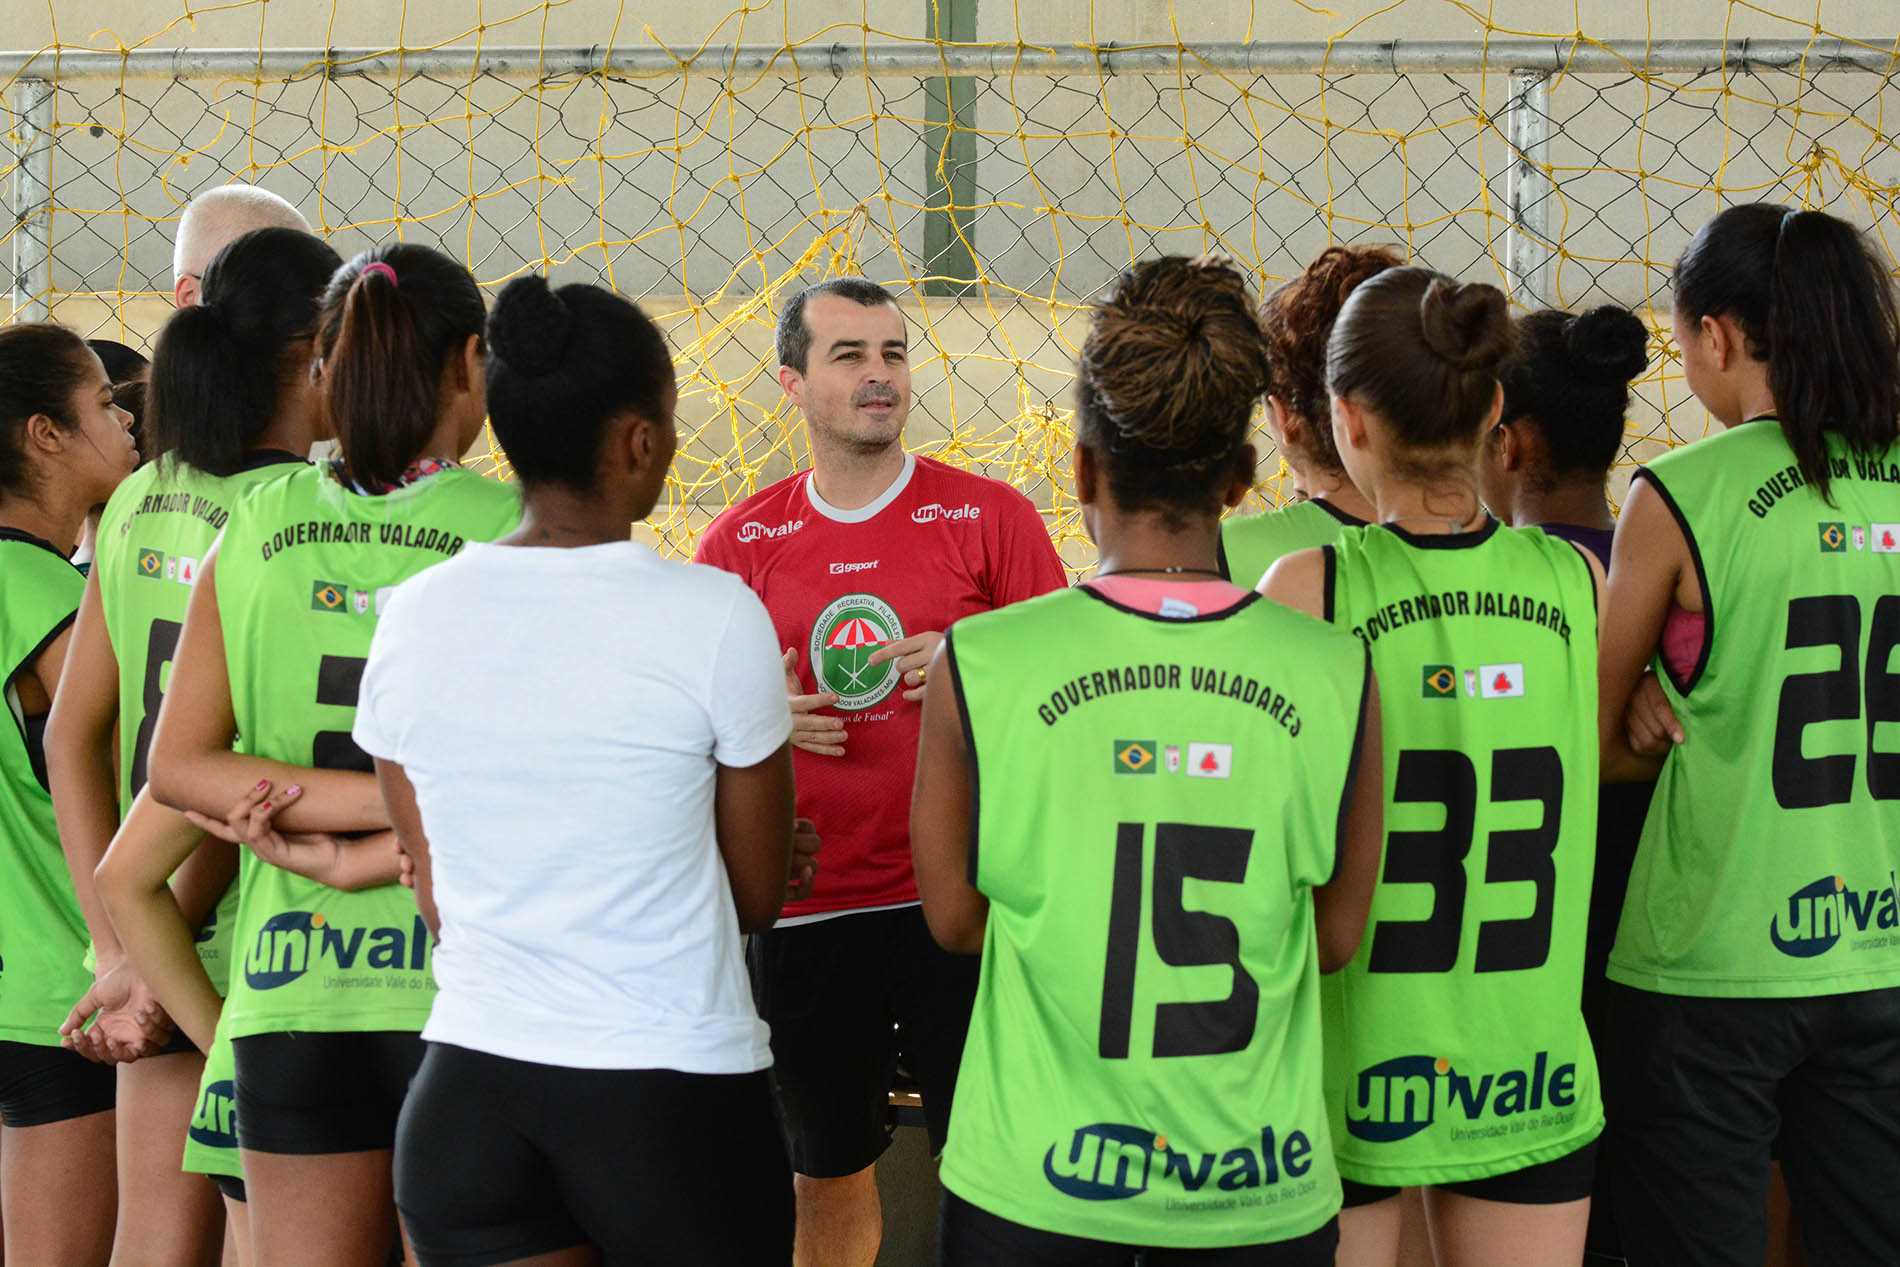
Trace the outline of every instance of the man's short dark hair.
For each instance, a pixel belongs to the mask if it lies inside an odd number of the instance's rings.
[[[782,310],[776,330],[776,347],[779,364],[789,367],[802,374],[806,371],[813,333],[804,318],[807,301],[815,295],[834,295],[851,300],[865,307],[874,307],[886,304],[897,306],[896,297],[881,285],[861,277],[846,277],[831,279],[809,287],[797,294]]]

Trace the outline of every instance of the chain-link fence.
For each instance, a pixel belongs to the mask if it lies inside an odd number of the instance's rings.
[[[681,549],[717,510],[792,468],[804,443],[777,390],[771,321],[781,292],[831,273],[859,270],[903,293],[917,350],[912,445],[1013,481],[1048,509],[1057,540],[1072,546],[1079,527],[1065,493],[1071,368],[1089,298],[1134,258],[1225,250],[1254,270],[1264,290],[1333,241],[1388,241],[1446,273],[1498,282],[1526,306],[1626,303],[1656,323],[1656,362],[1628,425],[1634,454],[1701,434],[1706,420],[1675,379],[1666,341],[1669,267],[1696,227],[1729,202],[1770,199],[1830,209],[1889,239],[1900,165],[1883,120],[1900,98],[1893,55],[1855,42],[1609,45],[1495,40],[1485,44],[1218,45],[1130,50],[939,44],[705,49],[686,62],[655,50],[606,57],[595,50],[440,50],[422,55],[293,51],[0,58],[8,111],[14,309],[134,343],[147,343],[169,307],[174,219],[191,194],[236,178],[287,196],[346,254],[395,236],[442,246],[490,286],[530,268],[610,285],[642,301],[670,332],[682,372],[681,457],[657,530]]]

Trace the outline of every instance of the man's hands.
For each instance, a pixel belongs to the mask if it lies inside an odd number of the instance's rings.
[[[904,691],[902,696],[908,701],[922,701],[928,665],[945,636],[940,632],[927,630],[881,647],[869,657],[868,664],[875,665],[894,660],[903,676]]]
[[[128,961],[123,960],[101,972],[61,1025],[62,1045],[99,1064],[129,1062],[157,1053],[171,1037],[174,1025]]]
[[[830,692],[802,693],[802,685],[797,677],[798,655],[796,648],[786,648],[783,657],[786,685],[793,721],[793,727],[790,740],[794,747],[821,756],[843,756],[846,735],[842,718],[819,716],[816,710],[836,704],[838,696]]]

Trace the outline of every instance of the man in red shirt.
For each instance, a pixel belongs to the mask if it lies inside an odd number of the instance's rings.
[[[772,1028],[775,1087],[796,1174],[798,1267],[870,1267],[881,1241],[881,1211],[872,1167],[889,1143],[886,1100],[899,1054],[920,1084],[933,1153],[942,1149],[979,963],[936,947],[923,920],[911,865],[908,818],[926,665],[953,621],[1059,588],[1067,581],[1038,510],[1010,486],[905,452],[900,440],[912,398],[906,322],[892,295],[874,282],[853,278],[825,282],[796,296],[781,313],[777,336],[780,383],[808,421],[813,465],[729,508],[704,533],[695,559],[740,575],[771,613],[782,647],[793,711],[798,814],[813,821],[823,842],[822,868],[809,898],[788,904],[776,928],[752,939],[748,954],[759,1011]]]

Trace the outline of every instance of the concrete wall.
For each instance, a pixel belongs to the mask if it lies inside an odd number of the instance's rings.
[[[165,315],[172,217],[192,192],[236,177],[260,182],[297,201],[345,255],[393,236],[441,244],[491,286],[530,268],[608,284],[641,298],[667,325],[682,363],[684,445],[666,540],[681,547],[720,505],[788,471],[802,450],[772,381],[771,313],[780,291],[850,268],[903,287],[918,341],[919,408],[911,440],[1019,482],[1072,533],[1064,486],[1069,375],[1088,297],[1135,256],[1226,249],[1271,285],[1333,240],[1395,241],[1444,272],[1503,283],[1510,153],[1500,128],[1509,75],[1223,75],[1188,64],[1181,75],[979,79],[960,125],[972,130],[976,195],[971,231],[986,285],[954,300],[905,284],[921,275],[928,168],[927,80],[828,74],[536,80],[531,74],[370,78],[62,80],[57,97],[54,311],[75,326],[142,343]],[[1900,91],[1877,75],[1765,73],[1741,78],[1572,74],[1550,88],[1553,235],[1560,246],[1540,298],[1574,307],[1609,301],[1666,312],[1668,267],[1695,228],[1727,199],[1804,199],[1890,232],[1885,190],[1900,182],[1900,162],[1878,126]],[[619,0],[578,0],[515,17],[471,0],[271,0],[177,20],[177,0],[56,0],[10,16],[0,43],[74,47],[569,45],[690,49],[706,41],[824,46],[917,38],[929,0],[777,0],[742,15],[721,0],[623,7]],[[1333,5],[1332,15],[1290,1],[977,0],[978,39],[1010,43],[1482,38],[1466,9],[1438,0]],[[1586,10],[1590,37],[1807,37],[1817,16],[1806,2],[1797,22],[1714,0],[1595,0]],[[1706,421],[1660,365],[1630,423],[1637,446],[1699,435]],[[1891,0],[1822,0],[1821,29],[1893,42],[1897,25]],[[1569,32],[1571,0],[1499,0],[1493,35]]]

